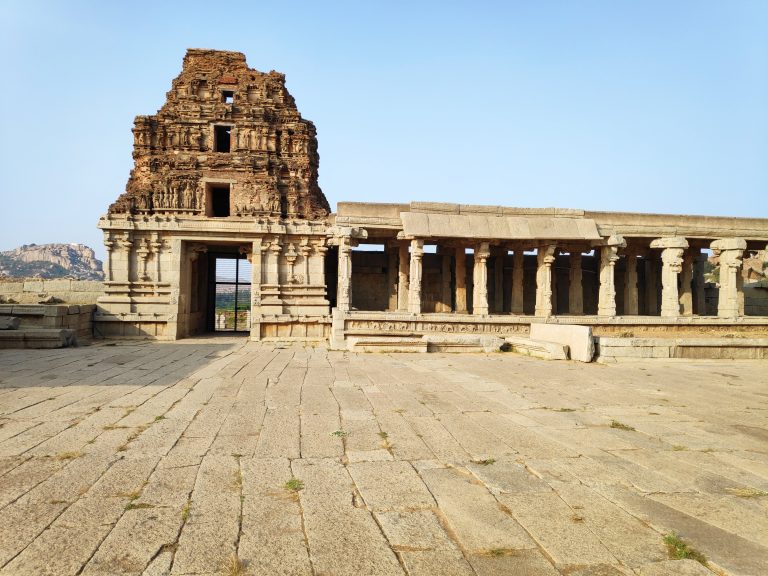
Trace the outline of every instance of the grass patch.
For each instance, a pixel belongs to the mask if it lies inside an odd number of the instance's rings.
[[[241,470],[239,468],[233,472],[233,481],[232,479],[233,488],[239,492],[242,488],[243,482],[243,478]]]
[[[497,461],[493,458],[485,458],[487,459],[477,460],[472,460],[473,463],[480,465],[486,466],[494,464]]]
[[[296,478],[292,478],[284,484],[284,489],[293,492],[297,492],[304,489],[304,482]]]
[[[189,517],[192,501],[188,500],[183,507],[181,515],[183,523],[186,523]]]
[[[689,449],[685,446],[679,445],[673,445],[672,450],[675,451],[686,451]]]
[[[107,431],[119,429],[124,429],[129,428],[126,426],[114,424],[110,424],[102,427],[103,430]]]
[[[154,420],[156,422],[163,420],[166,418],[164,415],[158,415],[160,416],[156,416]]]
[[[245,576],[246,572],[246,564],[241,560],[239,558],[236,552],[233,552],[232,554],[225,563],[223,571],[226,576]]]
[[[626,424],[623,423],[616,420],[611,420],[610,428],[619,429],[627,431],[635,431],[635,428]]]
[[[492,548],[485,551],[485,555],[493,557],[511,556],[515,554],[515,550],[506,548]]]
[[[667,548],[670,559],[691,559],[699,562],[706,567],[707,563],[705,556],[701,553],[688,545],[679,535],[673,532],[664,536],[663,540]]]
[[[552,409],[556,412],[575,412],[576,410],[572,408],[568,408],[564,407],[562,408]]]
[[[337,430],[335,431],[330,433],[330,436],[342,438],[348,436],[348,432],[347,432],[343,430]]]
[[[768,496],[768,492],[750,487],[744,488],[726,488],[725,491],[730,494],[742,498],[756,498],[761,497]]]
[[[49,501],[49,504],[54,505],[61,504],[65,504],[68,502],[65,500],[54,499]]]
[[[382,431],[377,433],[379,437],[385,440],[388,438],[388,433],[384,431]]]
[[[139,498],[141,494],[141,490],[135,490],[135,491],[120,493],[117,496],[129,498],[129,500],[133,501]]]
[[[69,451],[60,453],[56,456],[56,460],[72,460],[83,456],[83,453],[79,451]]]
[[[125,506],[125,511],[127,511],[137,509],[147,509],[156,507],[152,504],[146,503],[137,503],[131,502]]]

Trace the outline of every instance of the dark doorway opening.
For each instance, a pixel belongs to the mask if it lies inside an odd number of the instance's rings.
[[[246,332],[250,330],[251,314],[251,280],[252,266],[244,256],[231,254],[209,254],[209,283],[206,325],[208,332]]]
[[[226,153],[230,152],[231,132],[231,126],[214,126],[214,144],[215,142],[214,150],[217,152],[222,152]]]
[[[325,263],[325,274],[327,289],[327,298],[331,309],[337,306],[338,265],[338,247],[334,246],[330,246],[326,254]]]

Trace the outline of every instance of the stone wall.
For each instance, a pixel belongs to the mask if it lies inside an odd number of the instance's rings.
[[[0,281],[0,300],[8,301],[10,299],[23,304],[35,304],[48,297],[52,296],[59,299],[68,304],[95,304],[97,299],[103,292],[104,284],[100,281],[64,279],[45,280],[39,279],[27,279],[15,281]]]

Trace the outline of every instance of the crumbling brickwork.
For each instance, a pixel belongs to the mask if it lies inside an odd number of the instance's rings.
[[[248,68],[244,53],[189,48],[185,57],[182,72],[173,82],[165,103],[155,116],[137,116],[134,123],[134,165],[124,193],[109,209],[109,213],[168,214],[318,219],[330,213],[328,202],[317,184],[319,160],[315,126],[299,114],[293,98],[286,89],[284,75],[274,71],[264,73]],[[214,196],[223,190],[229,196],[217,207]]]

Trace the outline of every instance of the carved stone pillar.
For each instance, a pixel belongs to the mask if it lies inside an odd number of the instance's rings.
[[[513,254],[512,292],[511,303],[511,313],[521,315],[524,313],[524,250],[520,247],[515,247]]]
[[[296,251],[294,243],[288,243],[288,247],[285,253],[285,260],[288,266],[287,270],[286,279],[286,284],[295,284],[297,279],[295,273],[295,265],[299,255],[300,254]]]
[[[541,317],[548,317],[552,315],[553,306],[552,275],[552,265],[555,260],[556,245],[552,244],[547,244],[539,247],[537,251],[536,297],[535,315]]]
[[[315,267],[315,275],[311,274],[310,279],[315,281],[313,285],[326,287],[325,264],[325,260],[328,248],[325,244],[325,240],[321,240],[314,243],[314,253],[317,260],[319,261]],[[325,295],[327,298],[327,293]]]
[[[279,260],[282,247],[279,239],[276,236],[271,242],[269,248],[269,259],[267,269],[267,283],[276,287],[280,285],[279,270]]]
[[[579,315],[583,314],[583,309],[582,260],[582,256],[581,252],[571,252],[569,258],[570,262],[569,281],[569,314],[575,315]]]
[[[705,267],[708,260],[708,255],[701,252],[697,252],[694,259],[694,269],[692,290],[693,292],[693,304],[695,313],[700,316],[707,315],[706,305],[705,284]]]
[[[397,310],[398,306],[398,246],[390,245],[386,247],[387,261],[387,279],[388,299],[387,310],[392,311]]]
[[[253,240],[251,251],[251,263],[252,267],[251,280],[251,308],[254,316],[260,316],[261,296],[261,287],[263,275],[262,262],[264,246],[261,238]]]
[[[482,242],[476,246],[474,254],[473,281],[473,309],[472,313],[475,315],[487,315],[489,311],[487,281],[488,283],[487,264],[487,260],[490,255],[489,242]]]
[[[343,236],[339,239],[338,254],[338,275],[337,298],[337,307],[340,311],[349,312],[351,308],[352,296],[352,251],[351,238],[347,236]]]
[[[618,253],[619,248],[626,247],[626,243],[622,237],[618,236],[611,236],[608,240],[607,245],[601,247],[600,254],[600,282],[598,304],[598,316],[616,316],[616,311],[615,268],[615,265],[619,258]]]
[[[410,265],[410,280],[408,302],[408,311],[412,314],[421,314],[422,276],[423,239],[413,239],[411,242]]]
[[[407,244],[403,243],[399,245],[398,272],[398,302],[397,309],[404,312],[408,310],[409,294],[409,277],[410,257]]]
[[[680,302],[678,288],[678,274],[682,271],[683,254],[688,245],[687,239],[679,237],[654,239],[650,245],[652,249],[662,249],[662,291],[661,316],[668,317],[676,317],[680,315]]]
[[[626,252],[625,264],[624,306],[623,315],[639,315],[638,275],[637,268],[637,250],[634,248],[628,248]]]
[[[441,257],[441,308],[439,311],[446,313],[450,313],[452,310],[451,283],[451,263],[452,257],[449,251],[444,248],[439,248],[439,252]]]
[[[466,274],[466,255],[464,246],[460,246],[455,249],[455,290],[456,312],[464,314],[467,313],[467,297]]]
[[[115,244],[112,240],[110,234],[107,234],[104,243],[107,253],[105,276],[105,282],[113,282],[113,275],[112,254]]]
[[[309,262],[312,249],[307,238],[303,238],[299,248],[299,252],[301,256],[302,268],[302,283],[306,286],[310,284],[309,278],[310,272]]]
[[[645,260],[645,287],[646,315],[656,315],[659,313],[658,302],[658,261],[656,255],[649,251]]]
[[[740,313],[740,299],[739,295],[741,270],[743,255],[747,245],[745,239],[735,238],[728,238],[712,242],[711,247],[719,261],[719,280],[720,286],[718,304],[718,317],[737,318]]]
[[[693,316],[693,288],[692,286],[695,262],[694,261],[694,252],[689,249],[684,252],[683,257],[681,274],[680,279],[680,291],[679,302],[682,315],[689,316]]]
[[[497,247],[495,250],[494,277],[494,304],[493,311],[498,314],[503,313],[503,302],[504,298],[503,289],[503,278],[504,262],[506,251],[503,247]]]
[[[163,246],[163,240],[155,233],[152,237],[150,244],[151,251],[153,255],[155,267],[154,280],[155,283],[159,283],[161,280],[161,250]]]

